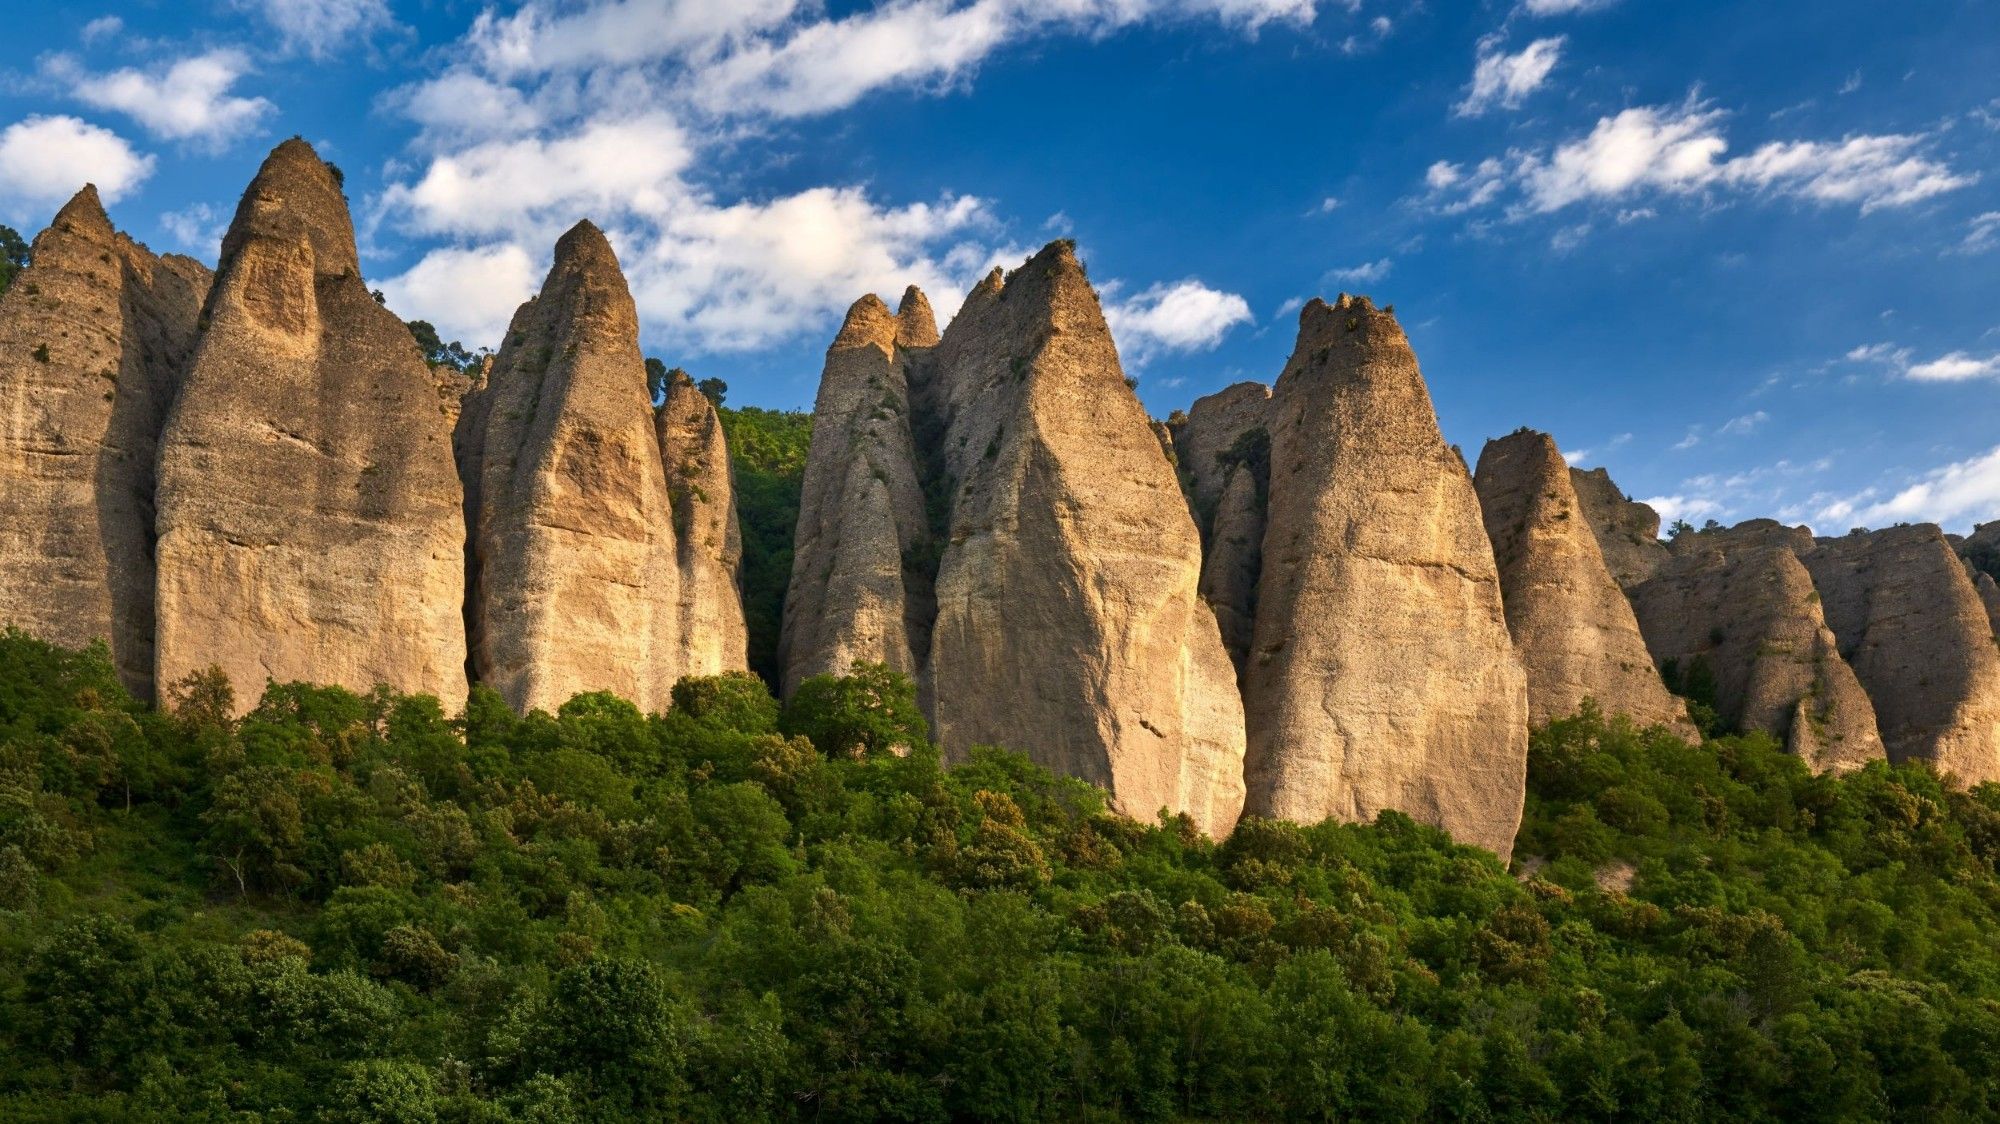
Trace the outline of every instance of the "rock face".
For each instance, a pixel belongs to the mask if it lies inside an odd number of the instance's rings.
[[[1820,540],[1804,557],[1841,652],[1873,702],[1884,746],[1892,761],[1922,760],[1971,784],[2000,778],[2000,661],[1986,607],[1938,527],[1926,523]]]
[[[1628,499],[1610,478],[1606,468],[1570,469],[1571,483],[1609,572],[1620,587],[1627,590],[1650,577],[1668,557],[1668,548],[1659,540],[1660,517],[1650,506]]]
[[[1069,243],[1058,241],[1004,279],[997,270],[974,290],[934,351],[915,370],[915,433],[940,435],[939,445],[920,448],[930,489],[950,504],[948,531],[935,582],[937,606],[927,662],[932,714],[938,738],[951,754],[987,743],[1019,748],[1053,769],[1103,785],[1124,813],[1148,820],[1162,807],[1184,813],[1210,834],[1227,834],[1242,808],[1242,707],[1213,615],[1198,595],[1200,543],[1167,455],[1124,376],[1098,302]]]
[[[669,381],[664,402],[655,414],[656,435],[672,508],[679,574],[678,675],[710,675],[747,668],[747,633],[741,593],[742,544],[735,503],[733,477],[721,421],[712,403],[684,373]]]
[[[1297,347],[1278,382],[1272,404],[1269,507],[1253,646],[1246,667],[1248,811],[1310,823],[1329,816],[1364,822],[1391,808],[1506,856],[1519,823],[1525,791],[1527,712],[1525,680],[1506,629],[1497,571],[1464,462],[1444,443],[1416,360],[1395,318],[1362,298],[1341,297],[1333,306],[1316,299],[1302,309]]]
[[[111,226],[94,187],[86,187],[66,205],[34,243],[32,264],[0,298],[0,622],[62,646],[80,647],[104,639],[125,686],[144,699],[153,694],[155,461],[158,438],[196,340],[198,314],[212,277],[198,262],[178,256],[158,257]]]
[[[639,345],[636,311],[617,259],[601,231],[585,221],[563,235],[540,294],[517,310],[484,389],[466,403],[457,442],[465,481],[465,523],[470,535],[469,618],[472,674],[519,709],[555,709],[580,691],[612,691],[648,711],[665,710],[683,658],[680,574],[673,509]]]
[[[816,401],[780,647],[784,694],[789,695],[803,679],[820,674],[846,674],[857,661],[876,662],[921,681],[935,607],[932,584],[938,549],[929,522],[912,430],[909,367],[939,342],[933,314],[921,291],[910,288],[895,315],[873,294],[855,302],[828,353]]]
[[[255,705],[267,679],[322,681],[365,691],[377,683],[436,695],[452,708],[465,699],[461,493],[435,381],[404,324],[372,298],[360,275],[346,202],[332,171],[296,138],[271,153],[244,197],[222,246],[220,270],[204,313],[208,325],[160,442],[158,513],[158,681],[164,686],[212,664],[226,672],[241,707]]]
[[[1685,737],[1696,736],[1682,702],[1668,693],[1648,653],[1629,602],[1610,574],[1572,486],[1571,474],[1552,437],[1524,429],[1486,444],[1478,462],[1475,485],[1497,561],[1508,627],[1527,676],[1530,721],[1536,725],[1575,714],[1585,698],[1594,699],[1606,714],[1626,714],[1638,725],[1666,724]]]
[[[1240,678],[1253,636],[1269,480],[1270,439],[1267,426],[1272,390],[1255,382],[1237,384],[1196,401],[1172,433],[1178,464],[1205,548],[1199,592],[1216,615],[1223,641]]]
[[[1689,697],[1711,696],[1721,721],[1734,728],[1766,731],[1785,739],[1790,750],[1822,771],[1852,769],[1884,756],[1873,707],[1826,625],[1820,595],[1798,553],[1813,548],[1804,528],[1787,528],[1765,519],[1726,530],[1684,534],[1675,540],[1673,556],[1648,580],[1630,590],[1635,613],[1650,652],[1668,678],[1680,682]]]

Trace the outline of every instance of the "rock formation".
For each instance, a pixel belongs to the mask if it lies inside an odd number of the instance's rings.
[[[1269,435],[1267,427],[1272,391],[1261,383],[1240,383],[1196,401],[1172,433],[1177,461],[1205,548],[1199,591],[1215,613],[1223,641],[1240,678],[1254,629],[1269,475]]]
[[[1167,455],[1125,379],[1098,302],[1069,243],[1058,241],[1004,279],[997,270],[973,290],[937,347],[916,371],[917,431],[941,435],[928,483],[950,506],[949,528],[935,583],[937,605],[928,660],[933,726],[949,753],[988,743],[1018,748],[1058,771],[1105,786],[1120,811],[1148,820],[1162,807],[1185,813],[1206,832],[1224,835],[1235,822],[1242,803],[1243,710],[1213,615],[1198,595],[1200,543]]]
[[[1819,540],[1803,557],[1840,650],[1872,700],[1885,749],[1892,761],[1922,760],[1971,784],[2000,779],[2000,658],[1987,608],[1937,526],[1924,523]]]
[[[1391,808],[1505,856],[1510,852],[1525,792],[1527,709],[1525,679],[1507,632],[1495,564],[1471,481],[1460,458],[1443,441],[1416,359],[1393,315],[1344,294],[1333,306],[1316,299],[1302,309],[1297,346],[1276,386],[1270,424],[1270,490],[1254,641],[1246,667],[1248,811],[1305,822],[1333,817],[1364,822]]]
[[[94,187],[85,186],[34,242],[32,264],[0,298],[0,626],[13,626],[53,643],[78,647],[103,639],[125,685],[142,698],[153,694],[155,461],[158,438],[196,339],[198,314],[211,280],[208,270],[187,257],[158,257],[111,226]]]
[[[1640,725],[1667,724],[1686,737],[1697,736],[1682,702],[1668,693],[1649,655],[1626,596],[1609,573],[1571,482],[1572,476],[1552,437],[1525,429],[1485,444],[1474,480],[1498,566],[1507,624],[1527,676],[1530,722],[1537,725],[1575,714],[1585,698],[1594,699],[1605,714],[1624,714]]]
[[[649,711],[667,709],[682,657],[680,579],[673,510],[639,343],[636,310],[614,252],[599,229],[584,221],[562,236],[541,292],[517,310],[485,387],[466,403],[457,442],[464,477],[470,567],[468,611],[472,673],[518,709],[555,709],[579,692],[612,691]]]
[[[160,443],[158,512],[158,681],[164,686],[212,664],[226,672],[240,707],[255,705],[267,680],[308,680],[366,690],[378,683],[436,695],[453,708],[465,697],[461,494],[436,384],[406,326],[372,297],[361,279],[347,205],[335,175],[302,140],[292,139],[272,152],[245,194],[222,246],[219,273],[203,314],[207,327]]]
[[[1820,770],[1855,768],[1884,756],[1874,709],[1826,625],[1820,595],[1798,553],[1812,548],[1809,533],[1758,519],[1732,529],[1683,534],[1674,541],[1672,557],[1629,593],[1647,646],[1664,673],[1690,697],[1711,704],[1724,724],[1736,729],[1763,730],[1785,739],[1790,750]]]
[[[734,485],[725,436],[715,407],[684,372],[668,382],[664,402],[655,413],[656,435],[672,508],[679,574],[678,675],[705,675],[747,668],[747,633],[741,593],[742,546],[734,496]]]
[[[880,662],[914,679],[922,679],[934,606],[932,583],[938,548],[929,522],[913,436],[909,384],[909,366],[938,342],[935,320],[924,295],[913,287],[906,292],[897,315],[873,294],[856,301],[828,352],[816,402],[779,653],[786,696],[810,675],[847,673],[856,662]]]
[[[1606,468],[1570,469],[1571,483],[1609,572],[1621,588],[1628,590],[1648,578],[1668,558],[1668,548],[1659,540],[1660,517],[1649,505],[1628,499],[1610,478]]]

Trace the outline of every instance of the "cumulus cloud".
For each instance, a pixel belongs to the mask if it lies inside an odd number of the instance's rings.
[[[1516,54],[1506,54],[1496,36],[1483,39],[1478,44],[1474,73],[1465,98],[1454,107],[1454,114],[1461,116],[1478,116],[1497,106],[1511,109],[1519,106],[1527,96],[1543,86],[1559,61],[1565,38],[1560,36],[1535,40]]]
[[[1188,352],[1213,348],[1233,326],[1253,320],[1248,304],[1240,295],[1216,290],[1192,278],[1169,284],[1154,285],[1127,298],[1107,301],[1104,313],[1124,358],[1136,367],[1161,352]]]
[[[1952,525],[1993,518],[2000,509],[2000,446],[1987,452],[1925,472],[1886,498],[1875,502],[1835,501],[1825,505],[1821,517],[1828,521],[1852,519],[1862,525],[1878,526],[1899,522],[1933,522]]]
[[[1659,513],[1664,527],[1680,521],[1694,523],[1723,514],[1725,509],[1721,501],[1709,496],[1685,494],[1669,494],[1649,497],[1641,501]]]
[[[2000,377],[2000,353],[1978,357],[1964,351],[1954,351],[1936,359],[1908,366],[1903,373],[1912,380],[1937,382],[1964,381],[1974,379]]]
[[[124,22],[119,16],[107,15],[90,20],[84,25],[79,36],[84,43],[89,44],[116,37],[124,30]]]
[[[1855,206],[1864,214],[1883,207],[1905,206],[1974,184],[1978,173],[1960,172],[1926,154],[1927,136],[1915,134],[1853,135],[1838,141],[1772,141],[1737,157],[1725,157],[1731,144],[1723,132],[1724,112],[1692,100],[1677,107],[1634,107],[1598,121],[1589,134],[1547,149],[1510,152],[1506,159],[1488,158],[1473,173],[1449,162],[1433,165],[1425,177],[1431,205],[1448,213],[1484,206],[1509,195],[1511,215],[1546,213],[1585,203],[1625,202],[1648,195],[1684,195],[1732,191]]]
[[[234,0],[234,7],[260,16],[280,35],[284,49],[323,57],[354,39],[362,38],[395,25],[387,0]]]
[[[226,231],[229,215],[205,203],[197,203],[176,211],[163,213],[160,217],[161,224],[183,249],[213,263],[218,256],[220,243]]]
[[[114,132],[71,116],[31,116],[0,131],[0,210],[18,220],[32,216],[44,205],[65,201],[86,183],[94,183],[105,202],[114,202],[135,190],[153,172],[155,157],[139,153]]]
[[[400,317],[431,321],[445,341],[458,340],[472,347],[498,347],[514,311],[535,292],[540,279],[536,262],[519,246],[503,243],[464,249],[448,247],[432,251],[409,270],[380,284],[387,303]]]
[[[113,110],[129,116],[151,134],[162,139],[194,141],[215,148],[251,129],[275,107],[265,98],[232,95],[229,90],[252,69],[246,54],[232,49],[219,49],[171,62],[162,72],[148,72],[128,67],[105,74],[88,74],[71,56],[55,55],[43,60],[43,75],[64,84],[77,99],[96,108]]]

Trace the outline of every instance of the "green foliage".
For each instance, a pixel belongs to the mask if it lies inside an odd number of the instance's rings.
[[[459,341],[443,342],[433,325],[426,320],[407,321],[407,327],[423,355],[427,364],[433,368],[446,367],[462,372],[469,372],[480,365],[482,356],[466,349]]]
[[[719,409],[735,473],[736,498],[742,535],[744,600],[749,634],[749,667],[774,686],[779,682],[777,646],[793,557],[793,538],[798,518],[804,468],[811,435],[811,413],[746,407]]]
[[[31,248],[18,232],[8,226],[0,225],[0,292],[5,292],[15,277],[31,263]]]
[[[699,392],[708,399],[715,408],[720,409],[725,401],[729,385],[722,379],[711,377],[700,380],[696,385]]]
[[[667,390],[671,380],[672,374],[661,359],[649,356],[644,359],[647,376],[649,399],[657,407],[664,403]]]
[[[280,684],[239,720],[219,675],[190,676],[158,713],[124,694],[103,648],[70,653],[6,632],[0,648],[0,1119],[240,1119],[425,1122],[805,1119],[1908,1120],[1992,1118],[2000,1109],[2000,790],[1960,790],[1914,764],[1817,777],[1762,735],[1688,743],[1587,712],[1534,733],[1516,871],[1393,812],[1366,826],[1247,819],[1219,845],[1172,816],[1153,826],[1107,814],[1102,792],[1003,751],[982,748],[948,769],[925,743],[910,684],[876,666],[810,683],[784,711],[747,675],[683,680],[664,716],[599,693],[522,718],[481,687],[455,719],[430,698]]]

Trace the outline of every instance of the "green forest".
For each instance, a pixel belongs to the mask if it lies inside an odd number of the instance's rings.
[[[1535,732],[1516,869],[1392,813],[1367,826],[1248,820],[1219,845],[1170,816],[1148,825],[1107,814],[1100,792],[994,749],[942,766],[906,682],[878,667],[808,682],[783,709],[751,675],[683,680],[661,716],[597,694],[522,719],[482,688],[457,717],[428,697],[278,684],[241,720],[219,675],[190,677],[156,710],[124,693],[102,649],[74,653],[0,634],[0,1119],[360,1121],[1268,1119],[1445,1120],[1972,1119],[2000,1112],[1999,791],[1955,789],[1914,764],[1817,777],[1761,735],[1688,743],[1588,713]]]

